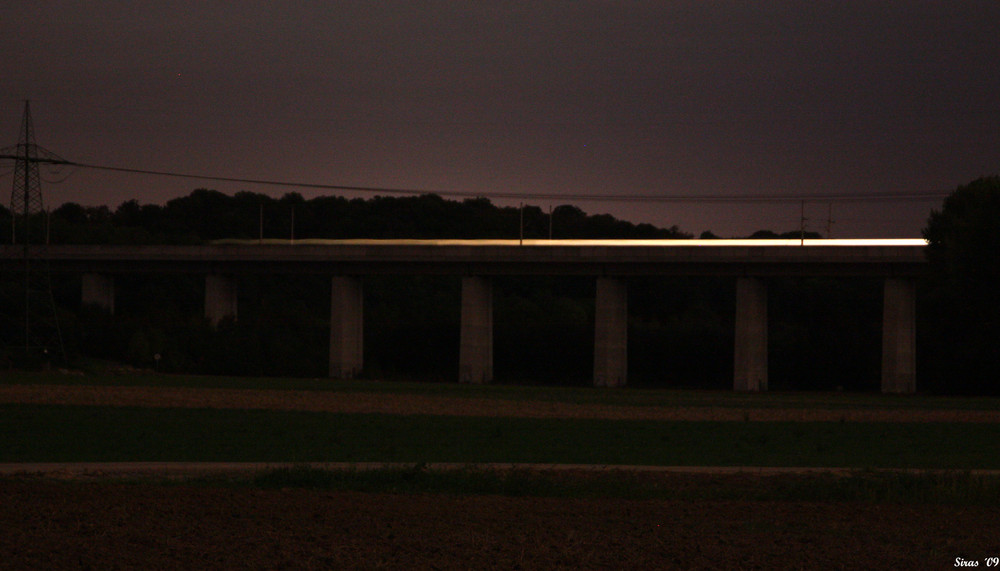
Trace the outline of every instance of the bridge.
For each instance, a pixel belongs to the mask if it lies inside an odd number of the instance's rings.
[[[52,245],[46,250],[50,269],[56,272],[74,272],[82,275],[81,303],[98,305],[114,313],[114,276],[131,273],[197,273],[205,275],[205,316],[213,323],[238,314],[237,296],[239,276],[257,274],[319,274],[331,276],[330,345],[330,377],[351,379],[363,370],[363,277],[370,275],[428,274],[457,276],[462,280],[459,381],[484,384],[493,381],[493,275],[563,275],[592,276],[596,279],[594,385],[621,386],[627,381],[627,279],[636,276],[728,276],[736,280],[734,389],[738,391],[767,391],[767,279],[786,276],[872,277],[884,279],[882,371],[882,392],[907,393],[915,392],[915,280],[925,269],[924,240],[297,240],[233,240],[193,246]],[[23,267],[24,249],[18,245],[0,246],[0,273],[16,272]]]

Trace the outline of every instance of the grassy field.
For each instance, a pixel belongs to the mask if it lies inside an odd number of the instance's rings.
[[[206,552],[236,568],[279,568],[308,560],[327,568],[468,568],[476,556],[482,569],[524,560],[523,568],[841,568],[935,568],[992,554],[1000,534],[994,513],[1000,505],[1000,476],[971,471],[1000,468],[1000,422],[915,422],[921,414],[894,415],[895,421],[637,420],[631,407],[738,409],[730,418],[748,418],[743,412],[772,408],[780,420],[788,409],[873,410],[862,418],[885,419],[884,411],[979,411],[1000,409],[999,400],[833,393],[738,394],[731,392],[574,388],[175,376],[148,374],[78,375],[52,374],[4,374],[0,384],[129,386],[130,390],[78,390],[115,396],[131,391],[153,395],[152,406],[131,406],[112,400],[27,404],[28,400],[0,404],[0,463],[170,461],[275,463],[259,472],[228,472],[178,478],[127,472],[79,477],[0,476],[1,512],[0,556],[15,568],[60,568],[118,561],[126,567],[162,559],[175,569],[204,566]],[[624,417],[487,416],[495,401],[464,416],[445,406],[434,414],[374,414],[367,403],[361,413],[237,407],[245,392],[206,408],[206,393],[229,395],[229,391],[177,391],[178,387],[328,392],[359,402],[415,401],[410,394],[464,408],[482,398],[516,403],[516,412],[537,402],[618,405]],[[486,468],[481,463],[763,467],[770,466],[837,467],[850,471],[807,473],[551,470]],[[309,465],[315,462],[401,463],[409,466],[334,470]],[[197,398],[162,407],[162,393],[187,393]],[[433,463],[466,464],[463,468],[432,468]],[[143,391],[133,387],[168,387],[166,391]],[[963,414],[936,415],[932,418],[963,419]]]
[[[587,419],[488,418],[452,416],[358,414],[222,409],[177,409],[41,405],[1,405],[0,410],[0,462],[125,461],[386,462],[532,463],[739,466],[812,466],[866,468],[901,468],[1000,469],[1000,456],[995,453],[1000,436],[1000,425],[981,423],[706,422],[675,422]]]
[[[787,392],[741,393],[726,391],[627,388],[617,389],[586,387],[556,387],[509,385],[475,385],[451,383],[399,382],[297,378],[264,378],[186,375],[164,375],[149,373],[107,374],[22,373],[10,372],[0,376],[0,385],[32,384],[219,388],[228,389],[297,390],[349,393],[353,392],[426,395],[448,397],[463,397],[630,406],[697,407],[724,407],[754,409],[779,408],[1000,410],[1000,397],[956,397],[913,395],[885,395],[874,393]]]
[[[5,404],[0,405],[0,462],[131,461],[544,463],[680,466],[786,466],[867,468],[1000,469],[996,445],[1000,438],[1000,424],[951,422],[710,422],[575,418],[534,418],[374,414],[265,410]],[[829,393],[783,393],[741,394],[728,392],[537,387],[295,379],[274,379],[136,374],[71,375],[57,373],[5,374],[0,384],[64,384],[320,391],[449,397],[472,397],[503,400],[674,407],[723,407],[749,410],[773,408],[981,410],[1000,406],[996,399]]]

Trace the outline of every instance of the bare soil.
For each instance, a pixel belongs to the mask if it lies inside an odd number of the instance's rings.
[[[0,486],[0,569],[695,569],[940,569],[953,567],[955,558],[978,559],[997,554],[1000,538],[995,509],[928,506],[736,501],[639,501],[608,499],[579,500],[483,496],[407,495],[297,490],[272,491],[183,486],[14,480]]]
[[[22,477],[0,479],[0,569],[743,569],[953,569],[957,557],[986,566],[985,557],[1000,555],[1000,525],[995,508],[829,502],[573,499],[340,492],[308,490],[260,490],[149,482],[131,483]],[[125,387],[0,387],[0,402],[289,409],[410,414],[482,414],[524,416],[647,418],[713,420],[730,418],[727,409],[670,409],[512,402],[415,396],[208,389],[148,389]],[[671,486],[713,486],[725,478],[742,478],[748,486],[781,485],[777,476],[648,473]],[[778,415],[783,419],[817,420],[828,411],[754,410],[752,415]],[[924,421],[929,411],[898,411]],[[837,419],[852,411],[834,411]]]

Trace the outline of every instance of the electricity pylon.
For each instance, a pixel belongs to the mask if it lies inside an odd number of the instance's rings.
[[[14,164],[11,200],[11,241],[15,247],[20,243],[23,259],[23,314],[17,316],[23,318],[23,340],[24,356],[27,363],[36,362],[47,364],[54,358],[65,359],[65,353],[52,292],[51,277],[48,270],[46,220],[41,189],[39,164],[62,165],[70,163],[36,144],[30,110],[30,102],[26,101],[19,139],[17,146],[0,149],[0,159],[13,159]]]

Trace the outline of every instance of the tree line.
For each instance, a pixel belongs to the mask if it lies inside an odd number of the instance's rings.
[[[307,200],[297,193],[289,193],[279,198],[251,192],[239,192],[232,196],[211,189],[197,189],[187,196],[169,200],[165,205],[143,204],[134,199],[123,203],[113,210],[106,206],[86,206],[70,202],[57,207],[49,214],[39,213],[31,225],[34,241],[49,239],[54,243],[161,244],[196,244],[224,238],[246,239],[269,238],[285,239],[412,238],[518,238],[522,233],[527,238],[594,238],[691,238],[676,227],[664,228],[620,220],[608,214],[589,215],[574,205],[561,205],[546,213],[539,206],[499,207],[484,197],[457,201],[430,194],[402,197],[379,196],[369,199],[323,196]],[[10,213],[0,207],[0,219],[8,228],[0,230],[3,236],[10,236]]]

